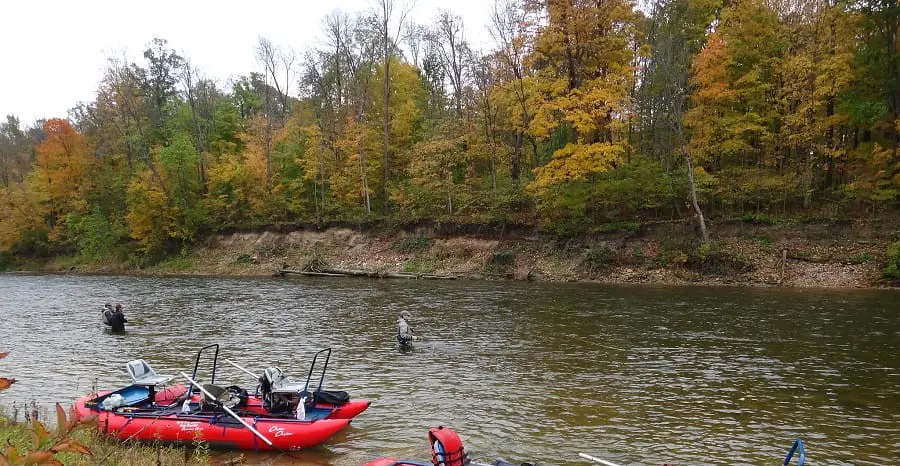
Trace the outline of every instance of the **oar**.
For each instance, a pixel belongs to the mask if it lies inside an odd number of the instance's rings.
[[[608,466],[620,466],[615,463],[614,463],[594,457],[583,453],[579,453],[579,456],[586,459],[602,464]]]
[[[253,373],[228,359],[225,359],[225,361],[235,367],[249,375],[259,380],[259,376]]]
[[[246,422],[231,410],[223,405],[222,408],[233,417],[246,427],[269,446],[273,446],[273,443],[267,438]],[[195,381],[188,376],[184,372],[180,372],[180,375],[190,381],[193,385],[197,387],[206,395],[212,399],[217,399],[215,397]]]

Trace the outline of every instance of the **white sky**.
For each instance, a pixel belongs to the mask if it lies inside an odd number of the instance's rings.
[[[375,6],[374,0],[343,0],[331,2],[324,0],[140,0],[3,0],[0,9],[0,120],[8,114],[16,114],[26,126],[38,118],[67,117],[67,111],[80,101],[92,101],[108,57],[121,56],[124,51],[130,59],[144,65],[142,52],[155,36],[168,40],[168,46],[191,60],[205,76],[217,80],[222,88],[231,77],[261,70],[253,55],[258,36],[266,36],[273,44],[293,47],[299,54],[320,42],[323,17],[337,8],[352,14],[359,11],[371,11]],[[444,8],[463,18],[466,38],[474,49],[489,49],[492,42],[487,27],[493,0],[416,0],[410,17],[419,24],[431,24],[439,9]]]

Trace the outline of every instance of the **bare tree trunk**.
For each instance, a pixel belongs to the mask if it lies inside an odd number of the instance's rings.
[[[365,202],[366,214],[371,214],[371,208],[368,183],[367,178],[366,163],[365,156],[363,138],[364,137],[360,136],[359,149],[359,163],[361,179]]]
[[[390,61],[391,55],[388,25],[391,14],[392,6],[392,0],[382,0],[382,16],[384,74],[383,99],[383,179],[381,189],[381,196],[383,204],[383,211],[385,214],[389,212],[389,205],[387,197],[387,186],[390,175],[390,165],[389,142],[390,125],[389,108],[390,86]]]
[[[486,128],[486,136],[488,140],[490,151],[490,170],[492,190],[496,191],[497,187],[496,170],[495,162],[496,158],[496,138],[493,130],[492,117],[490,111],[490,106],[488,102],[487,106],[488,110],[485,124]]]
[[[690,157],[682,145],[682,151],[684,159],[686,163],[691,194],[691,198],[693,206],[697,215],[700,226],[704,243],[709,242],[709,237],[703,213],[698,203],[692,165]]]
[[[207,188],[206,169],[205,164],[204,153],[206,150],[202,139],[202,135],[197,107],[197,99],[194,92],[193,70],[190,61],[185,61],[183,72],[183,76],[186,94],[191,112],[193,123],[195,149],[198,155],[198,169],[201,182],[202,192],[206,194]]]
[[[387,193],[387,186],[390,179],[391,165],[389,145],[390,131],[389,99],[390,95],[390,62],[393,54],[392,49],[394,42],[399,41],[400,34],[406,21],[406,17],[411,10],[411,6],[403,6],[398,19],[396,32],[392,35],[389,29],[391,17],[393,16],[394,4],[393,0],[378,0],[381,7],[381,30],[384,66],[384,89],[383,102],[384,106],[383,123],[384,130],[383,141],[383,182],[381,188],[381,196],[383,200],[383,212],[387,214],[390,210],[390,204]]]
[[[271,191],[271,167],[270,157],[271,152],[270,149],[271,143],[272,125],[270,111],[270,97],[268,89],[266,85],[265,109],[266,107],[265,114],[266,123],[265,134],[265,146],[264,150],[265,166],[265,185],[267,194]]]
[[[515,134],[514,148],[511,160],[511,168],[510,175],[512,180],[516,181],[520,180],[522,152],[523,140],[523,135],[521,130],[517,130]]]

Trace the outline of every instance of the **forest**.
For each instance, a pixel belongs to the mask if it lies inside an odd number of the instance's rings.
[[[502,223],[531,226],[559,235],[576,235],[627,222],[693,219],[707,237],[706,220],[737,218],[879,218],[900,212],[900,75],[898,54],[900,6],[893,0],[659,0],[642,9],[629,0],[496,0],[489,20],[493,49],[476,51],[466,39],[461,18],[446,10],[425,25],[409,21],[410,5],[394,0],[379,0],[363,13],[335,11],[323,19],[318,45],[275,44],[261,35],[255,48],[258,70],[223,83],[210,78],[164,39],[152,38],[139,61],[112,56],[92,100],[75,104],[66,116],[26,124],[10,114],[0,126],[0,250],[11,256],[44,257],[67,254],[148,264],[184,250],[210,234],[227,229],[376,222]]]

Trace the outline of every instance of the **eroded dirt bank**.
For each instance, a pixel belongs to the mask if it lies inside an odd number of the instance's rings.
[[[283,268],[315,270],[323,266],[340,269],[449,275],[473,279],[505,279],[551,281],[593,281],[613,283],[775,285],[795,287],[867,287],[891,285],[880,280],[885,251],[897,229],[881,223],[825,223],[782,225],[757,225],[738,222],[714,225],[712,246],[700,246],[689,222],[653,224],[575,238],[561,238],[526,229],[503,226],[452,226],[431,224],[405,228],[358,229],[341,227],[275,232],[237,232],[212,236],[185,255],[144,270],[112,270],[108,267],[99,271],[165,274],[244,275],[271,275]]]

